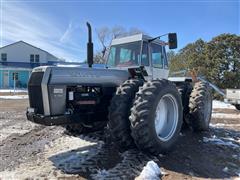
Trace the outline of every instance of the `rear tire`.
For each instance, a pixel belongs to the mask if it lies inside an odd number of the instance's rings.
[[[209,92],[209,88],[208,84],[200,81],[198,82],[196,82],[191,93],[189,103],[189,121],[188,123],[191,128],[195,131],[204,131],[209,129],[210,119],[211,121],[212,105],[212,98],[210,90]]]
[[[108,127],[111,137],[113,141],[119,148],[124,150],[134,146],[134,142],[131,136],[130,124],[129,117],[130,113],[130,109],[132,106],[135,95],[139,88],[139,87],[143,85],[143,80],[133,79],[125,81],[119,88],[118,86],[118,88],[115,95],[112,99],[109,110],[109,114],[108,119],[109,117]]]
[[[138,148],[144,151],[149,152],[156,155],[169,151],[176,142],[180,132],[182,123],[182,117],[183,115],[181,98],[174,84],[167,80],[156,80],[145,83],[143,87],[139,91],[136,95],[133,107],[132,106],[130,119],[131,123],[132,136]]]
[[[235,106],[237,110],[240,110],[240,104],[236,104]]]
[[[192,86],[189,82],[185,82],[185,83],[181,85],[178,88],[177,86],[178,90],[178,91],[181,97],[183,108],[183,123],[182,128],[186,128],[188,125],[187,121],[188,123],[189,107],[189,103],[190,95],[192,91],[193,87]]]

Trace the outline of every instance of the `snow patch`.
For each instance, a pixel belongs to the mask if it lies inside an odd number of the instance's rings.
[[[226,137],[224,140],[219,138],[218,139],[215,135],[210,138],[206,137],[203,137],[203,142],[208,143],[208,142],[218,145],[229,146],[235,148],[240,148],[240,145],[235,143],[239,143],[238,142],[234,140],[234,144],[230,139],[226,139]]]
[[[230,124],[218,123],[214,124],[210,123],[210,126],[214,128],[216,128],[221,127],[219,128],[224,127],[240,127],[240,124]]]
[[[161,171],[158,165],[153,161],[149,161],[146,166],[144,166],[142,171],[139,176],[134,179],[137,180],[146,180],[144,179],[158,180],[160,179]]]
[[[2,141],[8,137],[9,136],[13,134],[23,135],[29,132],[37,126],[38,125],[29,121],[24,121],[24,124],[22,120],[23,118],[23,116],[22,112],[17,113],[5,112],[0,112],[0,132],[1,130],[0,137],[0,141]]]
[[[27,89],[14,89],[16,90],[12,89],[0,89],[0,92],[5,93],[14,93],[12,92],[18,93],[22,92],[27,93],[28,92]]]
[[[105,180],[105,177],[109,175],[109,172],[107,170],[103,169],[104,170],[99,170],[98,169],[97,174],[94,178],[95,179],[101,180]]]
[[[13,134],[16,134],[23,135],[29,132],[31,130],[29,129],[30,130],[24,129],[15,128],[17,129],[13,128],[15,129],[12,128],[15,126],[10,126],[12,127],[6,127],[8,128],[1,129],[0,140],[1,141],[2,141],[8,137],[9,136]]]
[[[213,100],[213,104],[211,105],[213,105],[213,109],[234,109],[236,108],[232,105],[231,104],[216,100]]]
[[[212,113],[212,118],[228,119],[240,119],[240,114],[233,114],[219,113]]]
[[[0,96],[0,99],[28,99],[28,95],[13,95],[11,96]]]
[[[136,177],[140,174],[147,162],[151,161],[149,160],[157,161],[157,158],[151,159],[150,158],[150,157],[142,153],[137,150],[132,150],[134,149],[126,151],[125,152],[121,154],[122,160],[122,161],[118,163],[112,168],[106,170],[104,169],[99,169],[99,167],[97,167],[97,175],[96,173],[92,171],[93,173],[91,176],[91,178],[96,180],[103,179],[132,179]]]

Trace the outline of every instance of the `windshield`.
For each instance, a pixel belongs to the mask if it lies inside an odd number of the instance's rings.
[[[109,67],[123,67],[134,66],[139,64],[140,53],[141,45],[141,41],[137,41],[137,42],[128,43],[124,44],[120,44],[111,46],[110,51],[108,58],[107,65]]]

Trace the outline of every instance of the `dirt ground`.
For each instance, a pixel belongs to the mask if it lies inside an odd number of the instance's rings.
[[[164,175],[160,177],[165,180],[172,179],[204,179],[208,178],[215,179],[232,179],[240,177],[240,112],[234,109],[214,109],[210,131],[202,133],[194,133],[189,130],[184,130],[181,134],[178,144],[175,146],[173,151],[166,155],[160,155],[157,157],[147,155],[135,149],[130,150],[120,153],[109,143],[105,141],[105,132],[96,132],[91,134],[74,137],[66,134],[63,127],[47,127],[28,122],[24,113],[28,104],[28,100],[6,100],[0,99],[0,179],[88,179],[133,179],[138,176],[148,161],[153,160],[157,163]]]

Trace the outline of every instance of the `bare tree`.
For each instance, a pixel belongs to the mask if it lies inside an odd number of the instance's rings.
[[[96,29],[97,35],[99,40],[103,47],[104,50],[108,45],[111,37],[111,30],[107,27],[103,27],[99,29]]]
[[[105,59],[102,52],[96,52],[94,56],[94,63],[99,64],[104,64],[106,61],[106,57]]]
[[[114,39],[120,37],[125,36],[126,32],[126,31],[123,27],[119,26],[116,26],[112,28],[112,39]]]

